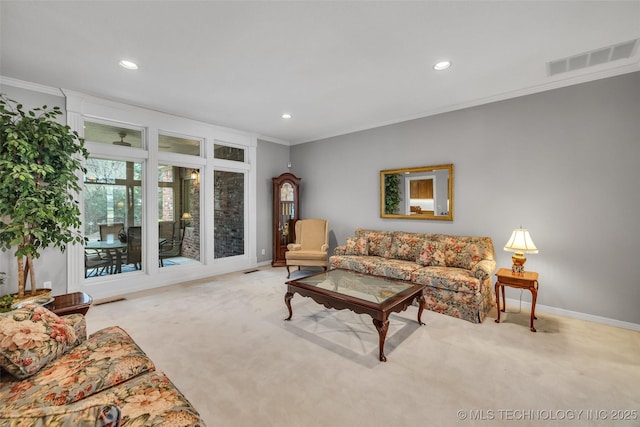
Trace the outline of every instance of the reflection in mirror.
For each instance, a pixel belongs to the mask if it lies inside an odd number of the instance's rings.
[[[453,164],[389,170],[380,171],[380,217],[387,218],[429,219],[438,220],[453,220]]]

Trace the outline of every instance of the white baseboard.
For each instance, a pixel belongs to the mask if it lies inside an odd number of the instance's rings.
[[[536,313],[545,313],[583,320],[636,331],[640,331],[640,324],[631,323],[609,318],[587,314],[559,308],[537,304],[536,305]],[[521,306],[524,308],[531,309],[531,303],[510,298],[506,298],[507,305],[516,306]]]
[[[268,266],[272,263],[270,262],[272,261],[268,260],[266,261],[265,261],[257,263],[258,268],[259,267]]]

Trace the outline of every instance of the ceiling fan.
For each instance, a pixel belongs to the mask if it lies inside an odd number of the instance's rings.
[[[123,139],[127,136],[126,132],[122,131],[118,133],[119,137],[121,138],[120,141],[113,141],[112,144],[114,145],[118,145],[122,146],[131,147],[131,143],[123,141],[125,140]]]

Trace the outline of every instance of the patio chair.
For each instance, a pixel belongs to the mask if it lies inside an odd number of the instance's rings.
[[[104,223],[99,225],[100,235],[100,241],[108,241],[108,235],[112,235],[114,240],[117,240],[121,238],[121,235],[125,234],[124,223],[114,223],[108,224]],[[124,250],[119,251],[121,259],[120,260],[120,264],[127,264],[127,249],[122,249]],[[113,259],[110,259],[111,262],[110,273],[115,273],[116,266],[117,262]],[[100,256],[104,259],[111,257],[115,257],[115,254],[109,254],[105,252],[100,252]]]
[[[132,226],[127,228],[127,241],[126,264],[133,264],[136,269],[141,269],[142,253],[142,235],[141,226]]]
[[[181,230],[178,228],[180,224],[176,221],[163,221],[159,223],[159,236],[160,240],[159,253],[159,263],[160,267],[164,267],[164,259],[180,256],[182,251],[182,245]]]
[[[111,267],[112,263],[110,258],[102,258],[100,251],[93,249],[85,249],[84,258],[85,256],[85,278],[99,276],[103,274],[107,270],[111,273]]]
[[[119,238],[119,234],[124,228],[124,223],[113,223],[111,224],[99,224],[100,236],[100,240],[106,241],[109,234],[113,236],[114,240]]]

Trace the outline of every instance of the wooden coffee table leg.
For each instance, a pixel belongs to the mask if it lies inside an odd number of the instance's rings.
[[[424,295],[420,295],[420,296],[418,299],[419,303],[418,320],[419,325],[425,325],[425,323],[421,321],[421,316],[423,312],[426,302]]]
[[[379,360],[383,362],[387,361],[386,357],[384,354],[384,345],[389,324],[389,320],[381,321],[373,318],[373,323],[378,331],[379,335]]]
[[[289,315],[285,320],[289,321],[292,317],[292,309],[291,304],[290,302],[294,294],[290,292],[287,292],[285,295],[285,304],[286,304],[288,309]]]

